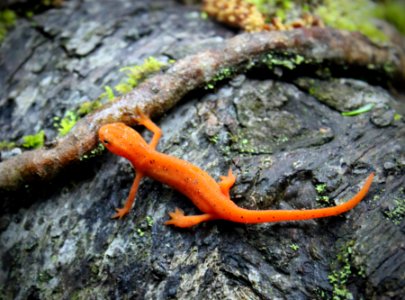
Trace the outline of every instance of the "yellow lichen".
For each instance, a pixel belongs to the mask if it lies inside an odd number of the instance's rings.
[[[255,5],[242,0],[203,0],[203,11],[218,21],[226,24],[230,26],[240,28],[246,31],[250,32],[261,31],[265,26],[265,18]]]
[[[272,18],[270,24],[267,25],[267,29],[270,30],[290,30],[298,28],[324,27],[324,25],[321,19],[313,15],[308,13],[304,13],[301,17],[293,21],[286,23],[284,23],[277,17]]]
[[[258,1],[244,0],[232,0],[228,1],[220,0],[204,0],[203,11],[218,21],[233,27],[237,27],[249,32],[252,32],[266,30],[290,30],[303,27],[323,27],[323,24],[321,20],[315,16],[307,12],[302,13],[300,18],[297,18],[289,22],[287,22],[277,14],[275,17],[270,14],[263,14],[263,5],[258,5]],[[266,22],[266,17],[270,20],[267,24]],[[288,5],[285,9],[289,7]]]

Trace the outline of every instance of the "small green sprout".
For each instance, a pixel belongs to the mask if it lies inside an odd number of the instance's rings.
[[[330,199],[329,196],[323,195],[322,196],[318,196],[317,198],[317,202],[318,201],[321,203],[329,204]]]
[[[218,143],[219,138],[218,134],[216,134],[214,135],[209,137],[208,139],[211,143],[215,145],[216,144]]]
[[[76,123],[78,119],[78,115],[75,112],[71,111],[67,111],[65,114],[64,118],[61,119],[59,123],[54,124],[55,127],[58,128],[59,136],[64,136],[68,133],[69,133]],[[56,121],[60,120],[59,119],[57,116],[53,119]]]
[[[300,248],[297,244],[293,243],[289,245],[290,249],[292,249],[294,251],[300,250],[298,249]]]
[[[157,60],[157,59],[153,57],[149,57],[144,60],[143,64],[121,68],[120,71],[126,73],[126,78],[115,86],[115,90],[122,94],[126,94],[138,85],[142,81],[150,75],[159,71],[167,64]]]
[[[150,216],[146,216],[146,221],[149,227],[152,227],[153,225],[153,218]]]
[[[110,86],[109,87],[108,85],[104,87],[106,96],[107,96],[108,100],[113,100],[115,97],[113,90]]]
[[[321,194],[322,192],[323,194],[326,190],[326,186],[327,187],[325,183],[321,184],[317,184],[315,187],[316,191]]]
[[[37,133],[38,134],[24,136],[22,139],[23,139],[23,144],[21,145],[25,148],[30,149],[35,149],[43,146],[45,138],[45,135],[44,130],[42,130]]]
[[[322,204],[329,204],[330,199],[329,196],[325,195],[325,194],[327,191],[327,185],[324,183],[320,184],[317,184],[315,187],[315,189],[318,194],[316,198],[317,201]]]
[[[402,115],[397,113],[395,113],[394,116],[394,121],[400,121],[402,119]]]
[[[355,110],[351,111],[342,112],[341,115],[344,116],[357,116],[357,115],[365,113],[369,111],[374,107],[374,103],[369,103]]]

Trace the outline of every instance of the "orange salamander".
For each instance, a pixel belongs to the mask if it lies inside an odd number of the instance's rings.
[[[117,210],[113,218],[121,218],[129,212],[133,204],[142,177],[146,176],[159,181],[179,191],[188,197],[203,213],[199,215],[186,216],[181,209],[176,208],[174,212],[169,213],[171,219],[164,224],[180,227],[190,227],[205,221],[220,219],[241,223],[260,223],[312,219],[338,215],[355,207],[366,195],[374,178],[374,173],[370,174],[360,191],[350,200],[342,204],[332,207],[304,210],[250,210],[239,207],[230,199],[229,192],[236,179],[230,168],[227,176],[221,176],[221,181],[218,183],[206,172],[186,161],[159,152],[155,150],[162,133],[160,128],[141,112],[137,111],[139,117],[134,120],[154,133],[149,145],[139,133],[122,123],[114,123],[103,125],[99,131],[99,138],[108,150],[115,154],[126,158],[131,162],[136,171],[136,176],[125,204],[123,208]]]

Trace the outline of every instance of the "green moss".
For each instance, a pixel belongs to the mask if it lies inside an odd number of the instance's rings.
[[[105,148],[105,147],[102,143],[98,143],[97,147],[92,150],[79,158],[81,161],[85,160],[98,156],[104,152]]]
[[[285,135],[280,135],[282,136],[277,137],[275,141],[276,144],[279,145],[285,143],[289,141],[289,137]]]
[[[116,91],[122,94],[126,94],[138,85],[139,83],[152,74],[157,72],[161,70],[167,64],[157,60],[157,59],[153,57],[149,57],[144,60],[143,64],[139,65],[125,67],[120,69],[121,72],[125,72],[126,76],[120,83],[115,86]]]
[[[395,224],[398,225],[401,223],[405,216],[405,198],[401,199],[395,199],[394,201],[395,207],[391,210],[384,212],[385,216],[389,219]]]
[[[11,10],[7,9],[0,11],[0,43],[3,41],[9,29],[11,28],[15,25],[17,17],[15,13]]]
[[[216,144],[217,144],[219,139],[219,135],[217,134],[214,135],[209,137],[208,139],[211,143],[215,145]]]
[[[78,119],[78,114],[72,111],[67,111],[64,117],[59,121],[59,117],[55,117],[54,120],[58,122],[53,125],[58,129],[59,136],[64,136],[68,133],[69,133],[76,123]]]
[[[146,216],[146,221],[149,227],[152,227],[153,225],[153,218],[150,216]]]
[[[201,12],[200,14],[200,18],[204,20],[207,20],[209,16],[208,15],[206,12]]]
[[[22,145],[24,148],[31,149],[35,149],[43,146],[45,139],[45,135],[44,130],[42,130],[37,133],[38,134],[24,136]]]
[[[290,249],[292,249],[294,251],[298,251],[300,247],[296,244],[294,243],[293,243],[289,245]]]
[[[375,26],[372,21],[376,16],[376,7],[375,3],[369,0],[342,0],[338,1],[330,0],[324,0],[322,5],[318,6],[315,10],[314,13],[320,17],[328,26],[343,30],[354,31],[360,32],[367,36],[372,40],[378,42],[388,41],[384,33]]]
[[[144,220],[142,220],[139,226],[136,230],[137,234],[141,237],[145,236],[146,232],[151,230],[151,229],[153,225],[153,218],[150,216],[146,216]]]
[[[111,87],[109,86],[105,86],[104,88],[105,92],[99,95],[95,100],[83,102],[76,110],[73,114],[79,116],[77,117],[82,117],[88,114],[93,112],[99,108],[103,105],[103,99],[107,98],[110,101],[114,99],[115,97],[114,93]]]
[[[113,90],[110,86],[106,86],[104,87],[105,91],[105,95],[107,96],[108,100],[113,100],[115,97]]]
[[[145,233],[142,229],[138,228],[137,230],[137,234],[141,237],[142,237],[146,234]]]
[[[402,115],[397,113],[395,113],[394,116],[394,121],[400,121],[402,119]]]
[[[387,36],[373,24],[373,19],[378,18],[386,20],[396,26],[400,32],[405,33],[405,3],[401,0],[387,0],[383,1],[361,0],[342,0],[338,1],[332,0],[315,1],[307,0],[300,1],[280,0],[245,0],[253,4],[268,18],[278,17],[283,22],[290,20],[297,19],[304,12],[315,14],[321,18],[326,25],[339,29],[353,31],[359,31],[374,41],[379,42],[383,42],[388,40]]]
[[[47,271],[43,271],[38,274],[38,278],[39,282],[44,283],[46,283],[50,281],[53,278]]]
[[[235,148],[241,153],[253,153],[257,152],[257,151],[250,141],[250,140],[244,137],[243,134],[235,135],[230,134],[230,140],[233,145],[233,148]]]
[[[243,153],[254,153],[255,151],[254,147],[253,146],[249,140],[244,138],[240,142],[240,151]]]
[[[348,280],[352,274],[352,269],[351,262],[353,258],[353,248],[355,241],[351,240],[342,247],[337,255],[337,261],[339,265],[328,277],[328,279],[333,288],[332,293],[332,300],[338,300],[353,299],[353,296],[349,290],[348,290],[346,285]]]
[[[205,88],[206,89],[212,89],[215,87],[217,83],[223,80],[230,78],[234,75],[234,73],[231,68],[222,68],[215,74],[211,80],[206,83]]]
[[[299,55],[295,55],[287,54],[285,56],[278,54],[272,54],[268,53],[262,60],[262,61],[268,68],[272,69],[276,66],[280,66],[291,70],[295,69],[298,65],[302,64],[305,60],[303,56]]]
[[[100,100],[98,99],[94,101],[86,101],[81,104],[77,110],[77,115],[81,117],[82,117],[94,111],[102,106],[102,104]]]
[[[389,74],[391,74],[395,72],[396,68],[392,63],[385,63],[383,67],[385,72]]]
[[[317,192],[318,193],[323,194],[321,193],[325,193],[326,189],[326,184],[324,183],[322,184],[317,184],[315,187],[315,188]]]
[[[16,144],[15,142],[5,141],[0,141],[0,151],[3,150],[10,150],[14,148],[15,146],[16,148]]]
[[[321,184],[319,184],[315,185],[315,189],[317,193],[316,201],[322,205],[324,205],[329,206],[330,202],[329,204],[330,199],[328,195],[326,195],[327,191],[327,185],[323,183]]]
[[[378,18],[384,19],[391,23],[403,34],[405,34],[405,3],[401,0],[387,0],[389,1],[384,1],[379,5],[377,7],[375,13]]]

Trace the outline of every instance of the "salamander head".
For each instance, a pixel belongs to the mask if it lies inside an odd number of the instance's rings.
[[[148,149],[148,145],[145,141],[140,134],[130,127],[122,123],[110,123],[102,126],[99,130],[98,134],[101,142],[108,150],[117,155],[125,157],[129,159],[134,157],[137,152],[146,150],[147,147]]]

